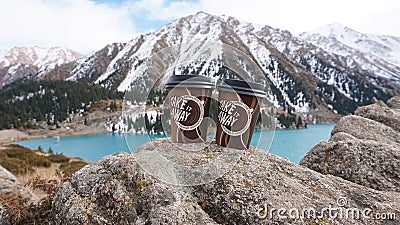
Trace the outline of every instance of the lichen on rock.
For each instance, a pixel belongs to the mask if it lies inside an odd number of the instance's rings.
[[[53,208],[55,212],[55,223],[60,224],[64,223],[71,224],[159,224],[169,223],[172,224],[212,224],[213,220],[202,210],[193,197],[175,187],[159,181],[142,170],[132,156],[126,153],[118,153],[113,155],[105,157],[97,165],[88,165],[76,173],[70,182],[65,184],[56,195],[53,201]]]

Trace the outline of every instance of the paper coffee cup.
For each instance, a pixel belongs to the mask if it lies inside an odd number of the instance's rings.
[[[267,97],[263,85],[251,82],[246,82],[241,80],[225,79],[218,84],[217,88],[219,92],[218,102],[217,123],[216,141],[218,145],[239,149],[248,149],[260,110],[260,103],[261,99]]]
[[[171,139],[175,142],[185,143],[202,142],[206,141],[207,135],[207,120],[203,119],[209,116],[209,110],[213,84],[210,77],[194,75],[172,75],[166,85],[166,88],[168,92],[171,126]]]

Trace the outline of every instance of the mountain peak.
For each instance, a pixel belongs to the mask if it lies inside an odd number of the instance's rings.
[[[400,77],[398,73],[400,62],[400,38],[390,36],[369,34],[362,33],[337,23],[329,24],[310,32],[306,32],[300,35],[300,38],[324,49],[340,55],[355,57],[354,52],[350,52],[346,50],[346,52],[341,51],[340,49],[344,49],[349,47],[360,52],[360,53],[371,56],[366,60],[375,61],[372,63],[386,64],[382,62],[387,62],[396,68],[396,72],[392,72],[392,76]],[[378,69],[374,73],[381,73],[382,69]],[[363,60],[366,57],[358,57]],[[324,40],[327,38],[332,40]]]
[[[188,20],[197,19],[195,20],[201,19],[214,18],[218,16],[213,15],[203,11],[198,11],[197,13],[188,15],[184,17],[176,19],[175,21]]]
[[[199,11],[194,15],[199,16],[210,16],[212,15],[203,11]]]
[[[352,29],[338,23],[332,23],[321,27],[309,32],[305,32],[311,34],[317,34],[330,38],[334,38],[338,39],[338,37],[358,36],[362,35],[362,33],[360,33]]]

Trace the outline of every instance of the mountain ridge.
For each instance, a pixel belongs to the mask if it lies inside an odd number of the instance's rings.
[[[83,54],[63,47],[54,47],[46,48],[36,46],[32,47],[17,47],[7,50],[0,50],[0,88],[28,75],[33,75],[37,78],[46,73],[49,72],[57,67],[75,60],[84,56]]]
[[[221,48],[209,49],[209,43],[222,43],[246,53],[257,65],[257,70],[262,71],[265,81],[269,83],[272,93],[269,99],[274,105],[281,108],[290,113],[301,114],[307,117],[308,121],[317,122],[326,121],[327,118],[337,118],[337,114],[351,114],[359,106],[371,103],[373,98],[386,100],[395,95],[400,95],[400,67],[381,60],[374,60],[373,56],[369,56],[357,49],[349,47],[338,41],[333,43],[343,48],[342,53],[336,49],[326,49],[320,42],[313,40],[306,40],[308,36],[303,34],[297,37],[286,31],[264,25],[255,25],[227,16],[215,16],[202,12],[175,20],[158,30],[137,36],[127,43],[113,43],[78,60],[71,62],[68,68],[59,73],[50,71],[52,79],[83,80],[96,83],[105,87],[125,91],[134,88],[139,92],[145,93],[151,84],[158,83],[158,88],[162,88],[162,84],[171,74],[171,68],[177,65],[184,65],[176,69],[177,74],[183,73],[200,74],[219,77],[225,70],[221,66],[226,60],[226,49]],[[146,64],[153,54],[164,50],[168,57],[159,57],[155,62],[159,67],[155,73],[149,73]],[[210,53],[202,62],[194,61],[187,63],[189,59],[200,57],[200,52],[208,52]],[[322,40],[323,36],[318,34],[317,40]],[[50,75],[44,74],[41,78],[46,79]],[[236,61],[239,68],[241,62]],[[353,58],[353,53],[359,56]]]
[[[358,64],[364,65],[365,70],[370,71],[376,75],[393,79],[400,84],[400,37],[385,35],[365,34],[336,23],[337,24],[329,24],[313,31],[302,33],[299,38],[315,45],[329,52],[339,55],[353,57]],[[371,66],[365,66],[369,64]]]

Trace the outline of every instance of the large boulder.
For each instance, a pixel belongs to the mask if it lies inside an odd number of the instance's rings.
[[[0,165],[0,196],[4,197],[7,196],[18,196],[22,198],[22,199],[26,199],[28,203],[32,203],[38,200],[38,198],[29,190],[22,185],[13,174]]]
[[[341,118],[334,128],[330,140],[321,142],[308,152],[304,158],[300,161],[300,165],[304,166],[324,174],[329,174],[343,178],[361,185],[379,190],[400,192],[400,110],[398,106],[400,102],[398,98],[393,98],[388,101],[387,105],[383,104],[374,104],[358,108],[355,115],[347,116]]]
[[[373,218],[379,213],[400,213],[400,197],[398,193],[379,191],[359,185],[331,175],[325,175],[292,163],[285,159],[255,148],[244,151],[225,148],[212,144],[205,146],[193,144],[189,150],[185,144],[170,143],[167,139],[156,139],[144,145],[134,154],[120,153],[105,157],[97,164],[88,165],[76,173],[71,180],[60,189],[53,200],[54,223],[59,224],[223,224],[380,224],[382,221]],[[342,214],[334,213],[329,216],[328,209],[336,210]]]
[[[374,104],[366,106],[360,107],[355,111],[355,115],[356,115],[373,120],[374,120],[392,128],[397,131],[400,132],[400,110],[398,107],[399,103],[397,98],[396,97],[389,100],[388,99],[388,104],[392,107],[386,107],[378,104]]]
[[[214,224],[213,220],[204,212],[193,197],[180,190],[179,187],[166,184],[154,178],[142,170],[131,154],[124,153],[120,153],[103,158],[98,164],[86,166],[75,174],[70,182],[66,183],[57,193],[53,201],[53,209],[55,213],[55,220],[56,224],[167,224]]]

